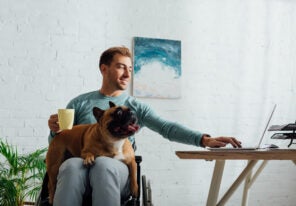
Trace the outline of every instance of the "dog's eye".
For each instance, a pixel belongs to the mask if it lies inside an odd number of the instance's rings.
[[[119,117],[121,117],[123,114],[123,112],[121,108],[118,108],[116,112],[116,116]]]

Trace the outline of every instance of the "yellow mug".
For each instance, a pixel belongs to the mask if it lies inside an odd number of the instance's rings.
[[[72,109],[58,109],[58,122],[60,129],[60,130],[71,129],[72,129],[74,121],[74,111],[76,110]]]

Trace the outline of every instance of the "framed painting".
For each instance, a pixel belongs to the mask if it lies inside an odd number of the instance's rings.
[[[161,39],[138,37],[134,37],[134,64],[133,87],[133,95],[138,97],[159,98],[180,98],[181,96],[181,41],[175,40]]]

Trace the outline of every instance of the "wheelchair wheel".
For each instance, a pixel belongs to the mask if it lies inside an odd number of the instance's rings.
[[[144,174],[142,177],[142,192],[143,196],[142,200],[143,202],[143,206],[153,206],[152,201],[152,192],[151,188],[150,181],[148,181],[147,182],[146,177]]]
[[[48,199],[42,200],[41,195],[39,195],[36,200],[34,206],[51,206],[48,201]]]

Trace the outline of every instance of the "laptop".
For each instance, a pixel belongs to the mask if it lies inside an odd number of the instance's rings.
[[[236,150],[234,151],[241,150],[255,150],[260,149],[260,147],[266,132],[271,120],[277,105],[275,104],[273,107],[270,115],[267,122],[261,137],[260,138],[259,142],[258,142],[257,146],[253,147],[244,147],[238,148],[228,147],[212,148],[206,148],[209,150],[213,151],[230,150]]]

